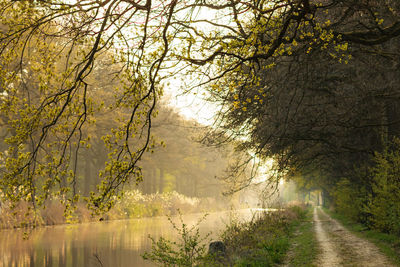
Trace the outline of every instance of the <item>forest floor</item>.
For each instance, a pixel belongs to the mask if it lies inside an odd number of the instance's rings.
[[[375,245],[367,241],[356,236],[345,228],[338,222],[332,218],[319,207],[315,207],[314,210],[313,218],[315,234],[319,245],[320,251],[314,266],[325,266],[329,267],[338,266],[363,266],[361,267],[373,266],[380,267],[385,266],[389,267],[394,266],[385,255],[383,255]]]

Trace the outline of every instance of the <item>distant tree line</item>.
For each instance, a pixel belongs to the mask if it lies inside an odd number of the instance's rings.
[[[159,145],[153,148],[152,153],[142,158],[141,165],[143,179],[126,185],[125,189],[137,189],[146,194],[176,191],[187,196],[196,197],[221,197],[225,189],[225,184],[218,177],[222,176],[228,165],[230,151],[226,148],[209,148],[199,144],[200,132],[206,132],[206,127],[198,124],[197,122],[185,119],[172,108],[162,104],[158,108],[159,115],[154,119],[153,134]],[[79,161],[82,163],[77,171],[78,179],[78,189],[83,196],[88,196],[90,192],[96,190],[95,186],[99,181],[99,175],[98,170],[103,167],[107,158],[107,150],[102,143],[102,139],[91,137],[90,148],[82,151],[78,155]],[[109,117],[110,121],[104,120],[105,125],[99,124],[98,128],[90,129],[99,135],[114,123]]]

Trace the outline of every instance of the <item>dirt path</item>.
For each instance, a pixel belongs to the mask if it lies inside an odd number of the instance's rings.
[[[358,237],[348,231],[339,223],[328,215],[317,206],[314,210],[314,220],[316,236],[319,244],[321,252],[316,262],[316,266],[324,266],[328,267],[339,266],[349,266],[370,267],[374,266],[379,267],[386,267],[395,266],[381,253],[377,247],[369,242]]]

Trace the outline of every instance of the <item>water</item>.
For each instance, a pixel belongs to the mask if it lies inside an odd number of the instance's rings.
[[[83,224],[50,226],[34,229],[27,240],[23,240],[23,230],[6,230],[0,231],[0,267],[10,267],[43,266],[74,267],[78,266],[87,267],[101,266],[99,259],[104,267],[147,266],[155,266],[152,262],[144,261],[140,255],[151,248],[151,241],[148,237],[149,234],[157,239],[161,236],[170,239],[177,239],[178,235],[165,217],[150,218],[90,223]],[[210,213],[200,225],[200,232],[204,235],[212,230],[211,237],[217,238],[218,234],[230,220],[232,216],[231,212]],[[193,225],[204,215],[202,214],[183,215],[184,224]],[[252,217],[254,210],[239,210],[234,216],[242,220],[246,220]],[[175,217],[173,221],[179,226],[179,219]]]

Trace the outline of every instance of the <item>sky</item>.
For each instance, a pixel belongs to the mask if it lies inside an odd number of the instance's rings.
[[[170,106],[175,108],[177,112],[184,116],[187,119],[191,119],[195,120],[204,125],[211,126],[214,121],[214,117],[218,109],[217,105],[204,101],[201,95],[197,94],[194,92],[182,94],[181,84],[177,83],[172,83],[164,88],[165,92],[165,99],[167,99],[167,104]]]
[[[164,85],[165,94],[168,105],[174,108],[187,119],[193,119],[204,125],[211,126],[214,121],[214,117],[219,109],[217,105],[211,103],[204,100],[203,93],[207,93],[205,89],[200,87],[192,90],[191,92],[183,94],[186,88],[184,84],[181,80],[181,73],[175,78],[168,79],[169,83]],[[197,20],[209,20],[212,18],[223,24],[229,24],[230,22],[222,15],[218,11],[207,9],[197,10],[195,18]],[[214,27],[207,23],[197,23],[196,25],[197,29],[201,29],[201,31],[205,32],[214,30]],[[193,87],[192,81],[184,81],[188,84]]]

